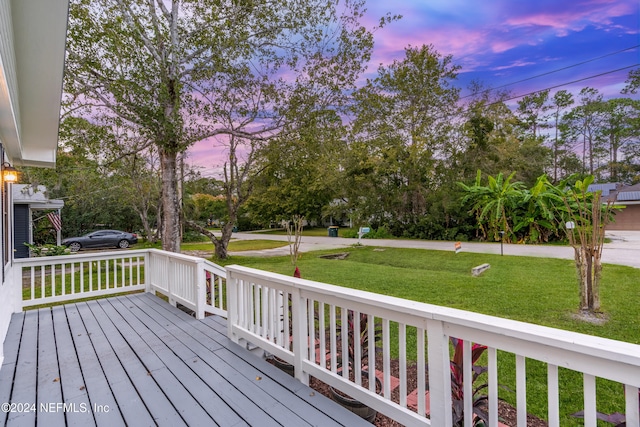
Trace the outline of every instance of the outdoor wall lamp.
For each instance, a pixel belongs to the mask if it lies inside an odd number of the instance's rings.
[[[2,172],[3,182],[9,183],[13,183],[17,182],[18,178],[18,171],[7,162],[2,163]]]

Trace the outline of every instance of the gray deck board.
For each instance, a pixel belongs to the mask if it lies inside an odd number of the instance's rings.
[[[33,404],[35,408],[36,398],[37,366],[37,353],[35,350],[37,347],[38,330],[37,326],[38,316],[38,311],[26,312],[25,316],[21,341],[21,347],[24,345],[34,348],[34,351],[25,353],[21,351],[18,356],[16,364],[13,390],[11,400],[17,404]],[[36,411],[30,409],[9,413],[6,426],[29,426],[35,423],[36,415]]]
[[[4,345],[4,358],[2,366],[0,370],[0,403],[10,402],[13,382],[23,327],[24,319],[24,313],[14,314],[10,323]],[[9,413],[0,413],[1,425],[6,425]]]
[[[125,424],[114,396],[109,385],[95,349],[92,344],[76,305],[67,305],[65,308],[66,313],[85,384],[91,405],[100,405],[103,407],[108,407],[110,411],[93,412],[97,427],[125,426]],[[66,415],[72,416],[71,412]]]
[[[213,317],[197,320],[153,295],[143,293],[41,309],[13,315],[4,344],[4,359],[0,374],[0,402],[32,403],[36,412],[0,414],[0,425],[19,426],[105,426],[132,425],[187,426],[216,425],[224,427],[247,426],[365,426],[369,424],[226,338],[226,320]],[[39,404],[67,404],[64,408],[46,412],[39,410]],[[96,405],[108,406],[109,410],[93,411]]]
[[[58,356],[55,344],[52,313],[51,310],[38,310],[38,346],[37,389],[37,406],[54,404],[63,401],[58,364]],[[64,421],[64,412],[60,411],[56,410],[38,412],[38,423],[45,425],[57,425]]]
[[[75,349],[72,336],[68,324],[64,306],[57,306],[52,308],[52,314],[54,325],[54,331],[58,354],[58,360],[60,372],[60,380],[64,403],[81,408],[91,408],[90,403],[79,362]],[[87,411],[74,414],[74,417],[67,417],[67,425],[80,427],[89,426],[96,426],[95,421],[92,411]]]

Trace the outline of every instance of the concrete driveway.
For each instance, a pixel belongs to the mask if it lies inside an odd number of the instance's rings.
[[[567,259],[574,259],[574,250],[569,246],[537,245],[505,244],[495,243],[462,242],[462,251],[478,253],[500,254],[502,249],[504,255],[517,256],[530,256]],[[605,243],[603,251],[603,262],[640,268],[640,231],[610,231],[606,235],[612,243]],[[454,242],[417,240],[385,239],[361,239],[360,244],[368,246],[441,250],[454,251]],[[304,252],[343,248],[356,244],[359,240],[336,237],[329,237],[303,236],[300,250]],[[234,233],[231,238],[245,240],[273,240],[287,242],[287,236],[279,235],[252,233]],[[256,256],[281,256],[290,254],[288,246],[284,247],[259,251],[231,252],[231,255]]]

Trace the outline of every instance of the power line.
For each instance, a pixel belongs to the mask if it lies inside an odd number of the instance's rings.
[[[632,65],[608,71],[594,75],[586,77],[563,83],[548,87],[547,88],[534,91],[524,94],[515,96],[505,99],[498,101],[499,102],[504,102],[523,97],[531,95],[548,90],[554,89],[587,80],[598,77],[632,68],[640,65],[640,62]]]
[[[640,47],[640,45],[636,45],[623,49],[594,58],[574,64],[557,69],[553,70],[537,75],[502,85],[495,88],[486,89],[478,93],[484,93],[492,91],[516,84],[542,77],[579,66],[602,59],[607,57],[612,56]],[[460,98],[460,100],[477,95],[478,94],[471,94]]]

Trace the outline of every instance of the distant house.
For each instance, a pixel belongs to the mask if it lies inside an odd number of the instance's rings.
[[[615,198],[615,205],[620,206],[624,206],[624,209],[617,211],[614,222],[610,223],[606,228],[610,230],[629,230],[640,231],[640,183],[630,186],[619,183],[606,183],[604,184],[594,184],[589,187],[588,191],[602,191],[602,196],[605,201],[611,200]]]
[[[23,184],[13,184],[14,234],[14,258],[24,258],[29,257],[29,248],[23,243],[34,243],[33,234],[33,212],[38,211],[42,213],[42,220],[47,221],[45,213],[52,211],[57,211],[59,215],[65,201],[57,199],[49,199],[47,196],[47,189],[43,186],[39,186],[35,187]],[[61,236],[58,230],[57,244],[60,244]]]

